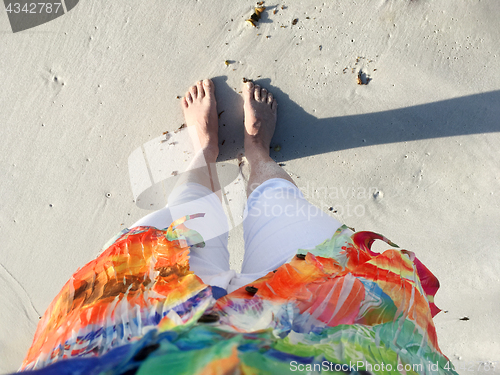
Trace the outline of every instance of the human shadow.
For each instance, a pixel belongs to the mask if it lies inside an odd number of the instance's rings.
[[[280,144],[281,148],[279,152],[271,151],[271,155],[275,160],[284,161],[337,151],[375,145],[438,138],[485,133],[500,132],[500,90],[392,110],[358,115],[324,118],[318,118],[306,112],[301,106],[290,99],[288,95],[273,85],[269,79],[261,79],[254,82],[271,91],[279,104],[278,122],[272,145]],[[219,162],[235,158],[242,151],[243,137],[243,121],[242,98],[230,87],[225,82],[225,77],[215,77],[214,81],[217,88],[216,96],[221,110],[225,111],[221,117],[222,123],[227,125],[221,127],[220,136],[227,141],[222,145]],[[229,123],[237,125],[227,127]]]

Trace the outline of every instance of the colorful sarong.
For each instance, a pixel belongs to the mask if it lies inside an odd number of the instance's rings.
[[[309,251],[299,249],[294,259],[247,286],[216,300],[212,296],[211,288],[189,270],[189,250],[191,246],[203,247],[202,237],[182,224],[197,214],[174,221],[168,229],[161,230],[151,227],[139,227],[124,231],[100,256],[76,272],[53,301],[39,323],[33,343],[22,365],[22,370],[40,369],[39,374],[293,374],[339,373],[410,374],[455,374],[452,365],[439,349],[432,317],[440,311],[432,301],[439,287],[438,279],[409,251],[389,249],[380,254],[369,250],[376,239],[398,247],[383,236],[370,232],[352,232],[344,225],[328,240]]]

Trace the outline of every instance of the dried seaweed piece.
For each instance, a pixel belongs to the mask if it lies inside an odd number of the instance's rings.
[[[253,27],[257,27],[253,20],[251,19],[247,19],[246,22],[250,23]]]
[[[252,79],[248,79],[244,77],[243,78],[243,83],[252,82],[254,81]]]
[[[296,25],[298,22],[298,18],[296,18],[292,21],[292,25]]]
[[[224,139],[221,144],[222,145],[224,145],[225,141]]]
[[[176,99],[181,99],[183,97],[179,96],[176,96]]]
[[[278,10],[276,8],[274,11],[273,9],[273,14],[277,14]]]
[[[458,320],[465,321],[471,320],[467,317],[463,317]]]
[[[173,176],[177,176],[178,175],[178,171],[174,171],[170,174]]]
[[[224,114],[225,110],[224,110],[219,113],[218,112],[218,117],[220,120],[220,118],[223,112]]]
[[[170,131],[166,131],[161,134],[166,135],[169,133],[169,132]]]
[[[274,147],[274,151],[279,152],[281,150],[281,146],[279,144]]]
[[[230,62],[227,60],[225,60],[224,63],[227,67],[228,66],[230,65]]]
[[[306,258],[306,254],[298,254],[295,256],[299,259],[304,260]]]
[[[257,6],[262,6],[263,5],[265,1],[261,1],[257,3]]]

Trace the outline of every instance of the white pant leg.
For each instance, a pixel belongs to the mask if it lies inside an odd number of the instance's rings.
[[[277,178],[268,180],[255,189],[248,198],[245,209],[243,227],[244,231],[245,251],[241,274],[232,280],[228,290],[230,292],[265,275],[292,259],[298,249],[312,249],[327,239],[331,238],[339,227],[341,223],[307,201],[299,189],[287,180]]]
[[[168,199],[168,203],[166,207],[148,215],[133,224],[130,228],[141,226],[150,226],[162,229],[166,228],[175,220],[187,215],[199,213],[205,213],[204,217],[196,218],[185,222],[186,227],[196,231],[201,235],[205,243],[205,248],[192,248],[190,252],[190,269],[203,280],[205,284],[214,285],[226,289],[231,278],[235,275],[235,271],[230,271],[228,245],[228,234],[229,228],[227,218],[217,195],[202,185],[195,183],[186,183],[174,189]]]

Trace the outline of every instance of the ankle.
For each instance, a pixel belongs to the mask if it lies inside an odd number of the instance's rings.
[[[245,151],[245,155],[249,162],[251,163],[265,160],[270,159],[270,152],[269,147],[265,146],[262,142],[258,141],[245,140],[245,145],[244,143]]]
[[[205,160],[208,163],[215,163],[219,154],[219,149],[217,145],[209,145],[204,147],[200,150],[203,152]]]
[[[266,145],[266,142],[264,142],[261,136],[257,135],[251,135],[247,133],[245,135],[244,141],[244,145],[245,149],[257,149],[267,153],[269,153],[269,145]]]

